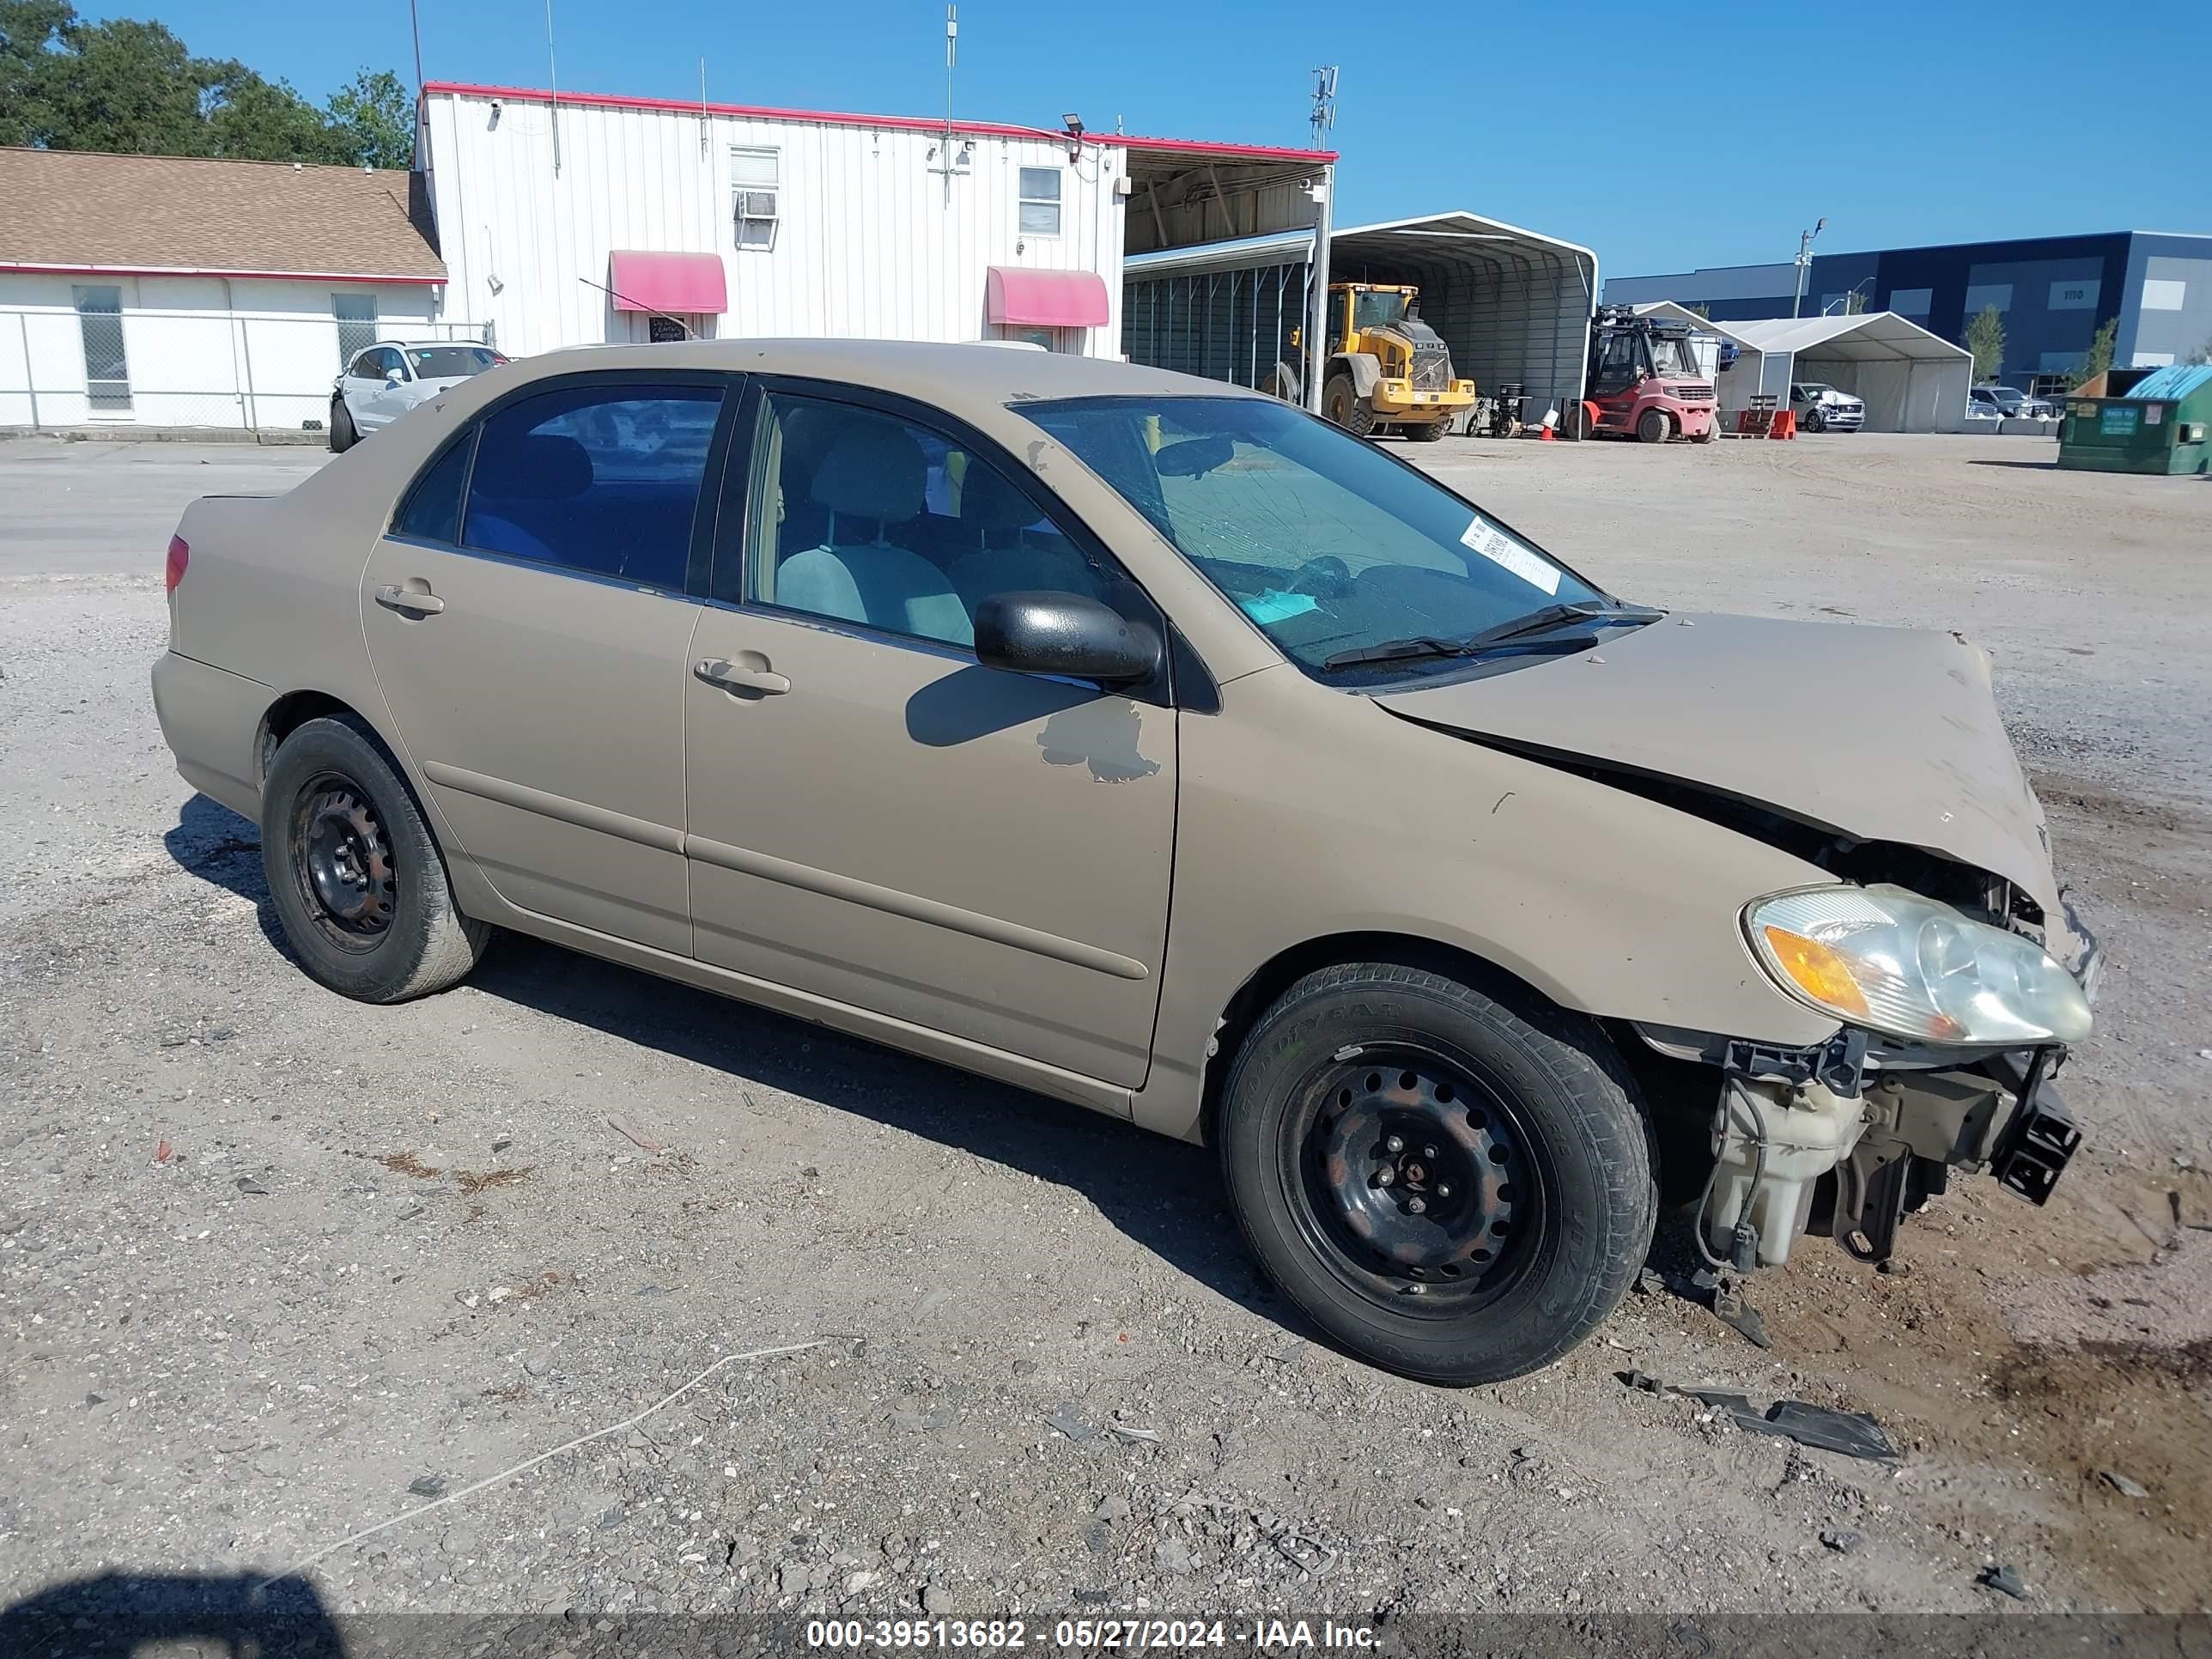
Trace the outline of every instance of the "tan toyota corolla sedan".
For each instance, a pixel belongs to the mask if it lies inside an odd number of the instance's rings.
[[[1687,614],[1625,601],[1391,453],[1254,392],[1116,363],[960,345],[729,342],[562,353],[500,367],[455,386],[279,498],[198,501],[169,549],[170,647],[153,673],[159,717],[186,781],[260,823],[273,907],[307,971],[343,994],[385,1004],[452,986],[508,927],[1215,1146],[1249,1245],[1299,1309],[1350,1350],[1415,1376],[1460,1383],[1510,1377],[1557,1358],[1607,1316],[1644,1261],[1660,1201],[1695,1203],[1700,1249],[1739,1270],[1782,1263],[1808,1231],[1875,1261],[1954,1165],[1983,1170],[2040,1203],[2079,1140],[2048,1079],[2089,1025],[2093,948],[2060,897],[2038,806],[1998,722],[1984,656],[1953,634]]]

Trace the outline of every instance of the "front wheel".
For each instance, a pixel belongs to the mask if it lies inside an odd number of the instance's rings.
[[[348,408],[342,399],[334,399],[331,405],[329,434],[329,447],[332,453],[341,453],[350,448],[357,440],[358,435]]]
[[[1638,419],[1636,431],[1638,441],[1647,443],[1658,443],[1665,441],[1670,434],[1671,422],[1663,410],[1655,408],[1646,410]]]
[[[1398,964],[1368,963],[1331,967],[1302,979],[1260,1020],[1242,1047],[1224,1089],[1219,1136],[1226,1183],[1247,1243],[1287,1297],[1331,1337],[1372,1363],[1421,1380],[1459,1385],[1498,1382],[1541,1368],[1577,1345],[1618,1306],[1645,1257],[1657,1201],[1648,1129],[1626,1072],[1595,1024],[1545,1005],[1510,1003],[1442,975]]]
[[[287,736],[270,763],[263,791],[262,834],[264,874],[285,936],[308,973],[330,988],[364,1002],[393,1003],[447,988],[472,970],[489,940],[489,926],[462,915],[454,904],[441,855],[410,790],[368,728],[349,717],[309,720]]]
[[[1407,434],[1411,441],[1421,442],[1437,442],[1443,439],[1450,430],[1451,421],[1448,418],[1407,428]]]
[[[1808,410],[1798,424],[1802,431],[1816,434],[1825,431],[1826,423],[1825,418],[1818,410]]]
[[[1358,392],[1350,375],[1340,374],[1331,377],[1325,385],[1323,406],[1326,416],[1334,423],[1357,435],[1365,437],[1372,434],[1376,423],[1373,409]]]

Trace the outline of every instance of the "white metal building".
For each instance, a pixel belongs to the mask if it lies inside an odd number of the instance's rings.
[[[1865,401],[1867,431],[1952,432],[1961,430],[1972,373],[1972,354],[1893,312],[1716,323],[1670,301],[1637,304],[1635,311],[1681,320],[1734,343],[1739,348],[1735,364],[1717,377],[1718,402],[1724,417],[1750,406],[1753,394],[1775,397],[1778,407],[1787,407],[1791,382],[1824,382]]]
[[[1525,417],[1532,422],[1580,398],[1586,372],[1589,320],[1598,289],[1597,258],[1589,248],[1469,212],[1452,211],[1334,230],[1326,245],[1330,280],[1419,286],[1420,316],[1449,346],[1455,374],[1473,376],[1486,396],[1512,384],[1523,388]],[[1263,228],[1234,240],[1134,253],[1125,262],[1124,343],[1134,361],[1253,386],[1265,386],[1279,363],[1295,369],[1303,359],[1289,332],[1304,325],[1306,284],[1316,237],[1312,229]],[[1296,198],[1277,198],[1277,212],[1295,215]]]
[[[956,341],[1020,339],[1088,356],[1117,356],[1125,218],[1142,216],[1147,235],[1161,234],[1171,209],[1158,199],[1161,178],[1280,179],[1323,174],[1334,156],[1323,153],[1045,131],[1003,125],[802,111],[433,82],[423,89],[419,146],[455,307],[495,324],[500,349],[515,353],[688,332],[708,337],[826,336]]]
[[[428,210],[405,172],[0,148],[0,427],[70,429],[124,425],[297,429],[327,418],[331,384],[345,356],[377,339],[467,337],[474,325],[453,318],[441,302],[447,274],[428,233]]]

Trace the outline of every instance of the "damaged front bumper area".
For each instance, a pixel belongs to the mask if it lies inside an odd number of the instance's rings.
[[[1714,1166],[1699,1205],[1698,1227],[1709,1255],[1741,1271],[1785,1264],[1798,1236],[1827,1234],[1854,1258],[1879,1266],[1891,1257],[1901,1218],[1946,1189],[1951,1169],[1986,1171],[2013,1193],[2043,1205],[2082,1139],[2051,1082],[2067,1054],[2063,1047],[1960,1054],[1880,1046],[1881,1040],[1850,1027],[1820,1047],[1794,1050],[1661,1027],[1638,1025],[1638,1035],[1658,1054],[1714,1067],[1721,1079],[1713,1131]]]

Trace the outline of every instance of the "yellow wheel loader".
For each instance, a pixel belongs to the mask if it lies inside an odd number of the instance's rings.
[[[1394,430],[1418,441],[1439,441],[1477,401],[1475,381],[1455,378],[1449,348],[1419,317],[1417,287],[1344,282],[1328,285],[1328,335],[1323,368],[1322,411],[1330,421],[1361,436]],[[1272,380],[1291,380],[1285,367]]]

